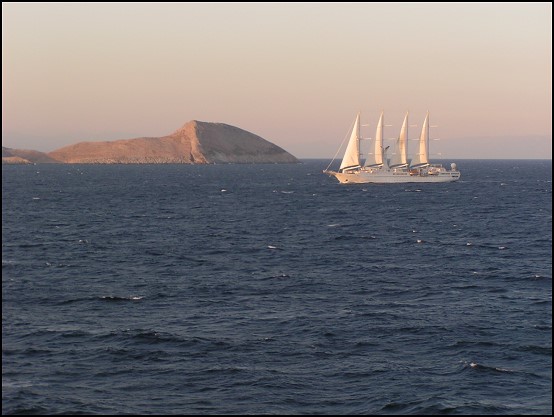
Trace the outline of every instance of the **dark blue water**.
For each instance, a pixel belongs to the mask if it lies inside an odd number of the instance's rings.
[[[298,165],[108,165],[104,166],[68,165],[2,166],[2,414],[488,414],[552,414],[552,161],[457,161],[463,177],[458,183],[436,184],[342,185],[321,173],[328,161],[311,161]]]

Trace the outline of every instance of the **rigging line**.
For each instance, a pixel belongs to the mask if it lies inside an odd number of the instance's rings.
[[[345,142],[349,135],[352,131],[355,123],[356,123],[356,121],[355,119],[351,126],[343,140],[334,156],[329,164],[325,170],[326,171],[328,171],[330,167],[336,158]]]

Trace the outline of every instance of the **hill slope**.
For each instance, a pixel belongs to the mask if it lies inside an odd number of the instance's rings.
[[[42,152],[32,150],[14,149],[10,148],[2,147],[2,163],[11,164],[21,164],[44,163],[59,163],[60,161],[54,159],[47,154]]]

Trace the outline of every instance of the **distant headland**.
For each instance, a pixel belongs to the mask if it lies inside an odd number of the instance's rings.
[[[250,132],[228,124],[204,122],[194,120],[187,123],[171,134],[161,137],[146,137],[131,139],[96,142],[82,142],[67,146],[48,153],[29,150],[21,150],[2,147],[2,164],[58,163],[109,164],[163,164],[172,163],[195,164],[234,163],[298,163],[298,159],[278,146]]]

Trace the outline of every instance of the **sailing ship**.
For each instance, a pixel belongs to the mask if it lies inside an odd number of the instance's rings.
[[[429,113],[426,115],[419,140],[419,148],[408,164],[407,155],[408,131],[408,112],[405,116],[399,136],[396,142],[394,152],[389,160],[387,154],[391,146],[383,147],[383,136],[384,116],[382,111],[377,125],[375,137],[371,148],[362,165],[360,150],[360,113],[356,117],[339,171],[328,170],[333,161],[329,165],[323,172],[336,178],[341,184],[352,183],[429,183],[457,181],[461,175],[455,163],[450,164],[452,169],[448,170],[440,164],[430,164],[429,159]]]

